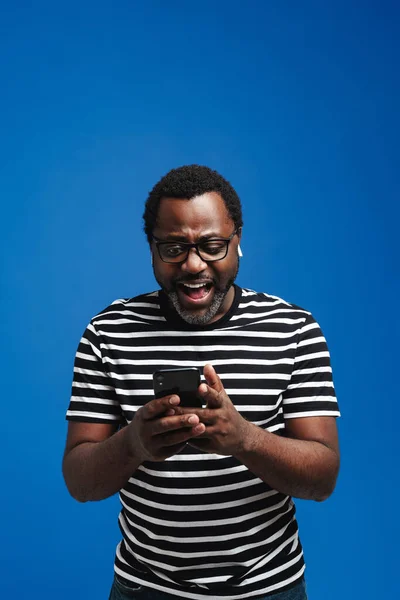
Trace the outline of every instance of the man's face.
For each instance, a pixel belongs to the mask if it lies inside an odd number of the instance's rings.
[[[213,262],[204,262],[194,248],[190,249],[187,260],[180,264],[163,263],[153,240],[151,247],[153,258],[153,266],[155,278],[180,316],[188,323],[202,325],[212,322],[222,317],[231,306],[234,296],[233,284],[238,271],[238,254],[237,249],[239,238],[236,234],[230,242],[227,255],[224,259]],[[159,207],[157,221],[153,234],[156,238],[165,241],[194,243],[210,239],[230,237],[235,230],[235,226],[220,195],[213,191],[190,199],[162,198]]]

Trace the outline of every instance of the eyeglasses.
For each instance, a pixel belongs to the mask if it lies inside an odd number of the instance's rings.
[[[159,255],[162,261],[166,263],[181,264],[187,260],[190,249],[194,248],[201,259],[206,262],[213,262],[221,260],[225,258],[228,252],[229,244],[237,232],[236,230],[227,238],[217,238],[209,239],[196,243],[189,243],[177,241],[173,242],[161,240],[153,236]]]

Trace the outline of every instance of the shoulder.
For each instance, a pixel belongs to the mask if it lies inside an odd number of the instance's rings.
[[[107,323],[113,322],[119,324],[124,321],[132,321],[146,322],[163,319],[160,312],[159,291],[155,291],[129,298],[118,298],[98,313],[91,319],[90,324],[96,328],[100,328]]]
[[[126,298],[119,298],[115,300],[110,304],[98,313],[92,318],[96,319],[98,317],[112,312],[129,310],[134,308],[159,306],[159,300],[158,291],[154,291],[146,294],[142,294],[134,297]]]
[[[311,312],[302,307],[288,301],[278,296],[263,292],[258,292],[249,288],[242,288],[242,293],[239,305],[239,310],[244,311],[249,310],[253,312],[260,312],[274,315],[286,313],[289,316],[296,316],[304,321],[313,320]]]

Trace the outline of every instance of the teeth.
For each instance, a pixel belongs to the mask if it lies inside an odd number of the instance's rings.
[[[197,288],[205,287],[207,285],[206,283],[194,284],[185,283],[184,285],[187,287],[196,289]]]

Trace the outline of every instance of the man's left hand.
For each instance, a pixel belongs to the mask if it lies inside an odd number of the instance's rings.
[[[201,421],[206,427],[205,433],[189,441],[193,447],[211,453],[216,453],[224,455],[235,455],[242,447],[245,436],[250,434],[251,423],[245,420],[236,409],[226,392],[221,381],[214,368],[209,364],[204,367],[204,375],[206,382],[199,385],[199,393],[206,404],[206,408],[200,409],[183,409],[198,415]]]

